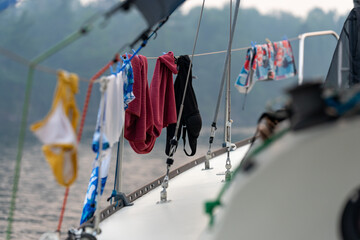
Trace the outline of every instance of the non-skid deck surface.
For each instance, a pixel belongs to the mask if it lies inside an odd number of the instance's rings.
[[[209,219],[204,210],[204,205],[205,201],[214,199],[216,197],[224,183],[224,175],[218,175],[225,172],[226,153],[210,160],[210,164],[213,169],[204,171],[204,164],[200,164],[170,180],[168,189],[167,190],[169,203],[156,204],[160,199],[160,193],[162,186],[157,188],[135,201],[133,207],[125,207],[100,223],[101,234],[96,237],[100,240],[106,240],[126,238],[131,239],[197,239],[207,226]],[[233,169],[238,165],[249,147],[249,144],[231,152],[230,157]]]

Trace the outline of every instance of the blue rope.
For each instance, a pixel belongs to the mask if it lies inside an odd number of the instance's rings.
[[[146,45],[147,41],[148,40],[144,40],[143,43],[143,45],[142,43],[140,47],[139,45],[139,47],[129,59],[125,59],[124,62],[123,66],[117,71],[120,72],[124,70],[127,64],[129,64],[133,58],[137,55],[142,48]]]
[[[339,116],[343,115],[344,114],[355,107],[360,101],[360,93],[358,93],[356,94],[346,102],[342,104],[335,99],[333,98],[329,98],[325,99],[327,105],[334,108],[337,112]]]

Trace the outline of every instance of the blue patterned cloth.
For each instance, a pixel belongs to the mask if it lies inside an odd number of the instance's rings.
[[[272,45],[273,44],[268,43],[268,44],[257,45],[256,47],[256,51],[254,63],[256,64],[255,67],[255,75],[257,80],[273,80],[275,79],[274,64],[274,49]]]
[[[100,122],[101,117],[100,106],[98,112],[96,125],[92,143],[92,149],[97,155],[96,159],[94,160],[93,167],[87,191],[84,202],[83,210],[80,223],[81,224],[89,220],[94,214],[96,209],[97,195],[97,186],[99,175],[99,163],[98,158],[100,146],[100,137],[102,138],[103,152],[100,177],[101,175],[101,196],[104,189],[106,182],[108,174],[110,164],[111,156],[111,147],[105,133],[100,136],[101,129]],[[118,65],[116,72],[113,72],[111,69],[113,75],[121,74],[125,74],[124,81],[124,109],[127,109],[128,105],[131,101],[135,99],[133,92],[133,86],[134,80],[132,67],[130,62],[126,62],[123,71],[118,72],[120,69]],[[107,95],[105,91],[104,100],[103,127],[107,119],[105,117],[105,111],[107,102],[106,99]]]
[[[98,112],[96,125],[95,130],[93,137],[92,144],[92,150],[96,153],[100,152],[99,151],[100,137],[101,128],[100,124],[101,112],[100,113],[101,106],[99,106]],[[103,132],[102,136],[102,140],[103,150],[105,150],[109,148],[110,146],[109,142],[107,139],[107,138]],[[105,92],[104,97],[105,99],[103,109],[104,109],[103,118],[103,127],[104,125],[106,120],[105,118],[106,94]]]
[[[93,167],[88,186],[87,192],[85,198],[84,203],[80,224],[82,224],[90,219],[94,214],[96,209],[97,197],[97,191],[99,172],[98,159],[98,155],[94,161],[93,166]],[[104,188],[106,183],[107,177],[103,177],[105,178],[101,178],[101,192],[100,194],[102,195]]]
[[[253,77],[252,79],[252,74],[254,70],[254,67],[252,63],[253,59],[253,57],[256,53],[256,49],[254,48],[250,48],[247,50],[246,59],[244,65],[241,70],[235,83],[235,86],[240,92],[245,93],[246,91],[250,91],[249,87],[250,88],[252,87],[252,83]]]
[[[296,70],[294,58],[292,49],[289,41],[287,40],[282,40],[284,41],[275,42],[274,45],[275,55],[275,59],[274,63],[275,67],[276,80],[286,79],[287,78],[292,77],[296,75]]]
[[[100,123],[101,115],[101,106],[99,106],[96,125],[95,130],[93,137],[92,144],[92,149],[97,155],[93,163],[93,167],[90,178],[87,191],[85,198],[84,203],[80,224],[81,224],[89,220],[94,214],[96,209],[97,195],[97,189],[99,174],[99,159],[100,141],[100,137],[102,138],[102,155],[108,155],[108,157],[103,160],[103,164],[109,165],[110,159],[110,155],[111,151],[109,141],[104,133],[100,136],[102,126],[104,126],[106,120],[105,116],[106,102],[106,91],[104,97],[104,104],[102,107],[104,112],[103,115],[103,123],[101,127]],[[101,196],[102,194],[106,183],[108,167],[107,166],[104,172],[104,168],[102,165],[101,170]]]
[[[242,93],[246,93],[250,91],[254,83],[258,80],[279,80],[295,76],[296,72],[294,57],[290,43],[287,39],[279,42],[256,45],[248,49],[246,57],[245,63],[235,83],[235,87]]]
[[[135,96],[133,92],[134,77],[133,76],[133,70],[130,62],[128,62],[125,67],[125,71],[126,77],[124,80],[124,107],[125,111],[128,107],[128,104],[135,99]]]

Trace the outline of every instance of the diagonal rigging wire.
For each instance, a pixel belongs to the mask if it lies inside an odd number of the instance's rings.
[[[188,69],[187,76],[184,88],[184,92],[182,97],[182,101],[180,106],[179,113],[178,117],[175,131],[174,136],[175,139],[178,134],[179,128],[179,127],[183,111],[185,98],[187,90],[188,82],[189,82],[189,78],[192,66],[196,45],[198,38],[199,31],[201,23],[203,13],[205,2],[205,0],[203,0],[201,11],[198,23],[196,35],[194,42],[192,53],[190,60],[189,68]],[[171,153],[170,155],[172,155]]]
[[[231,48],[235,30],[236,23],[238,15],[238,11],[240,6],[240,0],[237,0],[236,3],[234,16],[232,24],[230,22],[231,28],[230,35],[227,52],[225,60],[224,68],[220,85],[220,87],[218,95],[217,103],[214,115],[214,119],[211,125],[211,131],[209,139],[209,149],[207,153],[208,156],[211,156],[211,146],[213,142],[215,136],[215,132],[217,128],[216,125],[219,109],[222,96],[222,94],[225,82],[226,76],[227,71],[229,70],[228,67],[230,60]]]
[[[230,82],[231,76],[231,52],[232,54],[231,47],[233,46],[229,46],[229,59],[227,71],[227,77],[225,85],[226,86],[225,93],[225,111],[224,120],[225,118],[224,125],[224,143],[230,143],[231,145],[231,128],[228,124],[230,123],[231,119],[230,120],[231,108],[231,94]],[[232,24],[232,8],[233,4],[232,0],[230,0],[230,12],[229,33],[229,37],[231,40]],[[228,159],[230,159],[229,154],[229,147],[228,150]]]
[[[179,111],[174,136],[170,143],[170,149],[166,163],[167,167],[165,176],[162,185],[163,189],[160,194],[160,201],[162,202],[166,202],[167,200],[167,196],[166,189],[168,186],[169,174],[170,168],[174,161],[172,158],[174,153],[175,153],[177,144],[177,140],[176,140],[178,132],[184,106],[184,102],[187,90],[188,82],[189,82],[189,78],[192,66],[192,63],[195,51],[197,41],[201,22],[202,17],[205,3],[205,0],[203,0],[202,6],[200,14],[196,32],[192,53],[189,66],[186,80],[183,93],[182,100]]]
[[[225,61],[224,72],[223,70],[222,80],[220,86],[220,88],[217,103],[214,118],[212,125],[216,130],[216,125],[218,113],[219,111],[219,107],[221,100],[222,94],[226,76],[227,68],[227,67],[229,63],[229,59],[231,51],[231,47],[233,39],[235,29],[238,13],[239,8],[240,4],[240,0],[237,0],[235,8],[235,10],[233,22],[231,27],[232,29],[231,36],[230,36],[228,48],[226,57]]]

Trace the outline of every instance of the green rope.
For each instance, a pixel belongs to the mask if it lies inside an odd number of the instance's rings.
[[[16,163],[13,184],[11,202],[10,209],[8,217],[8,224],[6,234],[7,232],[7,240],[11,239],[12,226],[13,218],[16,202],[16,197],[20,175],[20,171],[21,161],[25,136],[26,130],[26,124],[29,105],[29,101],[25,101],[23,107],[21,125],[18,144]],[[34,70],[35,69],[30,67],[29,69],[28,76],[28,80],[26,86],[25,95],[25,99],[29,99],[31,94],[31,88],[33,79],[32,77]]]
[[[34,67],[39,63],[45,60],[51,56],[65,47],[72,43],[91,30],[93,28],[90,26],[86,26],[81,29],[71,34],[51,48],[37,57],[33,60],[31,65]]]
[[[260,153],[267,148],[273,143],[279,139],[289,131],[289,130],[290,129],[286,128],[274,135],[270,138],[266,140],[259,146],[252,151],[250,152],[249,156],[244,155],[246,156],[245,157],[231,175],[230,181],[226,181],[215,200],[205,202],[205,211],[209,216],[210,217],[209,226],[212,227],[214,223],[214,211],[217,207],[222,205],[221,200],[222,197],[227,190],[230,186],[233,181],[235,175],[243,169],[244,165],[245,165],[255,156]]]
[[[6,232],[7,240],[11,240],[12,226],[14,213],[16,206],[16,198],[20,176],[21,164],[22,157],[24,144],[26,133],[27,120],[29,107],[30,104],[31,92],[33,81],[34,70],[37,64],[43,61],[73,42],[79,38],[84,34],[91,30],[91,26],[87,26],[76,32],[70,35],[48,50],[32,60],[30,64],[26,85],[24,104],[23,106],[21,123],[18,144],[15,170],[13,181],[12,195],[11,197],[10,208],[8,216],[8,223]]]

